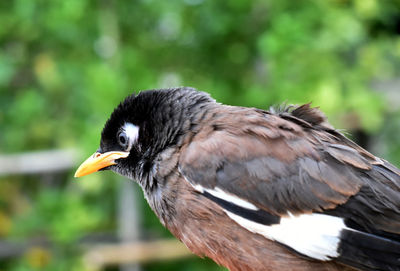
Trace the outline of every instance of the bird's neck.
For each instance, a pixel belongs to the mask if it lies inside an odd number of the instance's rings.
[[[176,199],[179,195],[182,180],[178,181],[180,175],[178,167],[180,153],[198,133],[202,128],[205,123],[209,124],[210,120],[216,115],[222,106],[214,103],[209,103],[202,106],[202,110],[196,110],[196,106],[201,106],[201,104],[195,106],[191,111],[189,115],[181,115],[186,117],[185,121],[179,121],[180,125],[172,134],[174,137],[170,140],[166,147],[163,146],[163,150],[154,154],[151,158],[146,160],[152,162],[142,162],[141,169],[137,172],[141,172],[141,175],[137,177],[139,183],[145,193],[146,199],[153,210],[157,215],[164,225],[173,231],[172,226],[174,220],[175,212],[174,208]]]
[[[177,178],[179,155],[179,148],[175,146],[166,149],[157,155],[152,164],[151,170],[138,179],[138,183],[142,188],[149,205],[159,218],[163,225],[169,227],[168,225],[171,225],[175,212],[174,207],[177,196],[179,183]]]
[[[157,137],[152,143],[146,142],[146,145],[151,145],[152,147],[147,149],[142,156],[142,160],[138,162],[135,177],[144,190],[145,191],[150,191],[149,193],[159,184],[157,180],[158,179],[162,180],[166,174],[169,174],[173,166],[177,166],[178,161],[173,159],[171,157],[189,143],[191,140],[201,130],[204,123],[208,123],[216,113],[220,107],[222,106],[212,102],[204,104],[196,104],[189,109],[182,110],[180,115],[164,121],[166,125],[157,125],[158,128],[153,132]],[[172,160],[173,165],[169,164]],[[197,108],[201,106],[201,110]]]

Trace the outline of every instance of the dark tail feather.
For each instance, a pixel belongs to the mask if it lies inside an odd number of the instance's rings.
[[[341,239],[338,250],[340,256],[337,259],[338,262],[363,270],[372,271],[380,270],[395,271],[400,271],[400,242],[375,235],[355,230],[346,229],[341,232],[340,240]]]

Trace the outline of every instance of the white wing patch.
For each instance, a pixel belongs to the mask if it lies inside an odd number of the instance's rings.
[[[228,216],[241,226],[254,233],[259,234],[271,240],[276,241],[289,247],[302,254],[314,259],[328,261],[339,256],[338,248],[340,243],[340,234],[343,229],[353,230],[346,227],[342,218],[321,214],[314,213],[310,214],[304,214],[295,216],[288,211],[288,216],[280,218],[279,224],[266,225],[258,223],[231,212],[223,208],[223,209]],[[194,189],[201,193],[208,193],[215,197],[249,210],[257,211],[259,208],[249,202],[229,193],[228,193],[217,187],[213,189],[208,189],[198,184],[193,184],[183,175],[186,180],[191,183]]]
[[[253,204],[242,199],[232,194],[228,193],[217,187],[213,189],[209,189],[205,188],[198,184],[194,185],[192,185],[195,190],[201,193],[207,192],[213,196],[221,199],[246,209],[253,210],[258,210],[258,207],[257,207]]]
[[[302,254],[315,259],[326,261],[339,256],[339,254],[337,250],[340,242],[340,234],[343,229],[347,229],[342,218],[335,217],[321,214],[306,214],[295,216],[289,213],[289,217],[282,217],[280,223],[269,226],[257,223],[225,210],[228,216],[240,225],[250,231],[261,235],[271,240],[273,240],[288,246]]]
[[[216,186],[213,190],[211,189],[205,189],[203,190],[209,193],[215,197],[219,198],[246,209],[254,210],[258,210],[258,207],[257,207],[251,203],[248,202],[238,197],[231,194],[225,192],[219,188],[217,187]]]

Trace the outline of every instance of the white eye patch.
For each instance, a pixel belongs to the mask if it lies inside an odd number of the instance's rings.
[[[131,123],[125,123],[122,128],[129,140],[128,139],[129,145],[129,150],[130,150],[133,144],[137,142],[139,135],[139,126],[137,126]]]

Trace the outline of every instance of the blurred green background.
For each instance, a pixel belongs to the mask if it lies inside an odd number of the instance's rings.
[[[109,172],[93,174],[78,181],[72,177],[78,163],[97,150],[102,127],[115,106],[127,95],[138,90],[185,85],[209,92],[220,102],[264,108],[274,104],[311,102],[326,112],[331,122],[369,150],[395,164],[400,165],[400,19],[400,2],[396,0],[258,0],[254,1],[240,0],[134,0],[128,1],[106,0],[4,0],[0,2],[0,155],[0,252],[0,270],[95,270],[93,266],[85,264],[84,255],[97,244],[108,244],[135,240],[154,240],[171,236],[164,230],[143,199],[142,193],[137,186]],[[62,169],[45,171],[18,173],[18,168],[3,161],[15,161],[16,155],[34,151],[72,149],[71,162]],[[138,265],[107,265],[102,270],[224,270],[208,260],[193,257]]]

